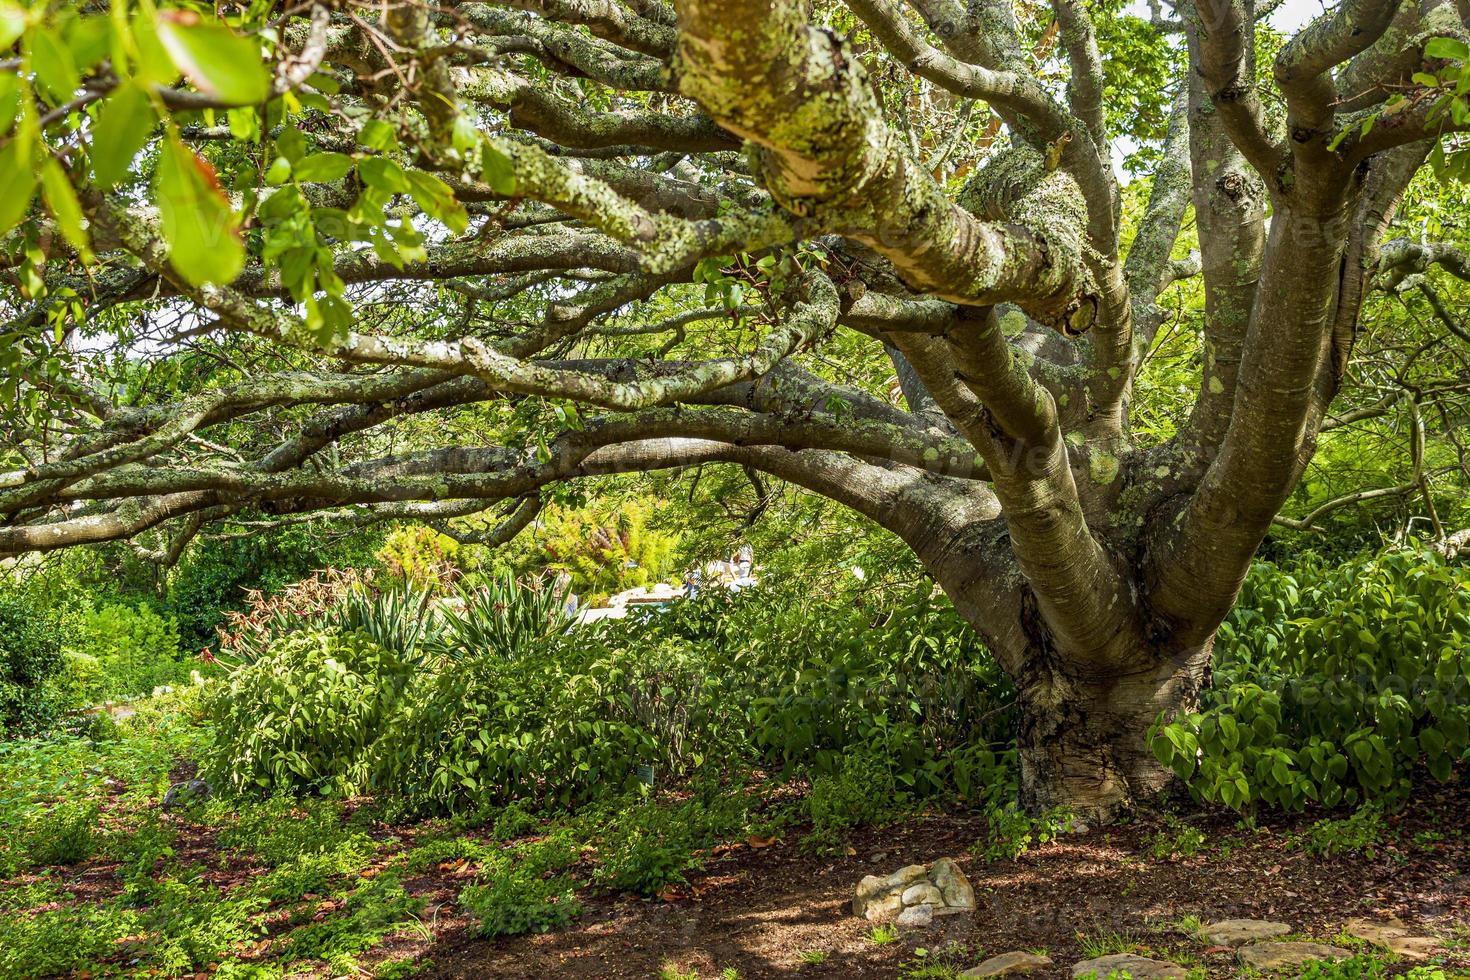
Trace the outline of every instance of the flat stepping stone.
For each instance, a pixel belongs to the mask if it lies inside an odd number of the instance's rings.
[[[1053,965],[1050,957],[1023,951],[1013,951],[994,956],[961,973],[961,977],[990,977],[1029,973]]]
[[[1334,960],[1350,958],[1353,954],[1349,950],[1314,942],[1289,941],[1285,942],[1265,942],[1243,947],[1238,954],[1241,964],[1262,972],[1269,972],[1300,967],[1313,960]]]
[[[1165,980],[1184,980],[1188,975],[1187,970],[1175,963],[1153,959],[1133,954],[1112,954],[1077,963],[1072,969],[1073,978],[1094,975],[1099,978],[1106,978],[1114,972],[1131,976],[1135,980],[1151,980],[1156,977]]]
[[[1349,920],[1345,927],[1347,934],[1384,948],[1407,959],[1426,959],[1439,943],[1432,937],[1413,935],[1402,921],[1395,917],[1384,920],[1375,920],[1356,918]]]
[[[1291,930],[1286,923],[1247,919],[1227,919],[1205,925],[1201,930],[1202,937],[1214,946],[1236,946],[1289,934]]]

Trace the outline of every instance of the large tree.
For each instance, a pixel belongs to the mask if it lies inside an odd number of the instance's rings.
[[[500,3],[324,2],[155,11],[150,3],[24,9],[0,1],[0,113],[0,234],[8,232],[0,556],[137,537],[166,561],[213,521],[416,518],[437,522],[505,509],[480,536],[499,541],[533,519],[542,488],[556,481],[706,463],[733,463],[839,500],[897,535],[913,550],[1019,687],[1024,802],[1106,814],[1167,782],[1143,737],[1154,719],[1189,708],[1209,678],[1212,639],[1266,533],[1310,461],[1346,371],[1369,291],[1459,257],[1448,245],[1384,242],[1411,179],[1467,122],[1459,95],[1470,8],[1443,0],[1342,0],[1258,64],[1259,12],[1250,0],[1187,0],[1139,19],[1104,3],[907,0],[506,0]],[[1189,416],[1169,438],[1140,440],[1130,428],[1130,399],[1166,314],[1163,291],[1195,275],[1204,282],[1197,390]],[[832,348],[886,358],[901,400],[823,368]],[[546,439],[487,444],[480,424],[549,408],[565,423]],[[1119,146],[1152,172],[1125,186]],[[122,361],[98,354],[100,335],[127,349]],[[1124,199],[1149,188],[1125,221]]]

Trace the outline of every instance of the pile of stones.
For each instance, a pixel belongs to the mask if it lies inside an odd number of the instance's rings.
[[[852,901],[853,914],[870,920],[893,919],[897,925],[905,927],[922,927],[930,924],[935,917],[971,912],[975,907],[974,890],[964,873],[951,859],[941,858],[928,865],[908,865],[885,877],[868,875],[857,885]]]

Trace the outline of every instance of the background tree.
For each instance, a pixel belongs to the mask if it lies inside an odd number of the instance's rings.
[[[1250,0],[1195,0],[1140,20],[1107,3],[897,0],[508,0],[504,3],[255,5],[161,10],[117,1],[108,9],[0,6],[0,45],[14,48],[1,73],[0,233],[8,233],[5,472],[0,472],[0,556],[129,538],[167,564],[211,523],[458,521],[458,535],[501,542],[534,518],[542,489],[562,480],[724,462],[837,499],[903,539],[974,627],[1020,690],[1023,799],[1103,814],[1167,782],[1142,735],[1154,720],[1189,707],[1208,680],[1212,638],[1325,430],[1407,411],[1412,480],[1427,500],[1440,464],[1426,462],[1426,403],[1450,404],[1465,388],[1451,358],[1427,388],[1397,350],[1398,390],[1334,416],[1370,294],[1463,266],[1452,243],[1387,240],[1404,194],[1426,164],[1457,173],[1469,35],[1459,7],[1443,1],[1346,0],[1287,40],[1262,27]],[[1187,342],[1187,412],[1136,428],[1132,404],[1166,338]],[[1197,322],[1169,333],[1171,285],[1198,274],[1204,296]],[[1426,352],[1464,328],[1425,291],[1438,325],[1418,335]],[[503,523],[474,517],[505,505]]]

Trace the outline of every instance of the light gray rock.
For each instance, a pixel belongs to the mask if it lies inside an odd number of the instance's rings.
[[[920,904],[907,907],[900,913],[894,923],[900,927],[907,928],[924,928],[932,924],[934,913],[934,906],[926,904]]]
[[[162,802],[163,811],[170,812],[188,808],[211,798],[212,790],[208,783],[197,778],[171,785]]]
[[[927,868],[923,865],[908,865],[889,875],[886,880],[887,885],[891,887],[906,886],[927,876]]]
[[[1023,951],[1012,951],[989,958],[962,973],[961,977],[990,977],[1029,973],[1051,966],[1053,962],[1050,957]]]
[[[933,906],[946,904],[940,889],[926,881],[921,881],[907,887],[902,893],[902,901],[905,906],[912,906],[924,904]]]
[[[856,886],[851,905],[853,914],[871,920],[887,918],[900,912],[903,907],[902,897],[903,887],[890,885],[888,878],[868,874]]]
[[[938,883],[940,879],[948,877],[957,873],[963,876],[954,860],[946,857],[934,861],[929,870],[930,878]]]
[[[1239,950],[1238,957],[1243,965],[1262,972],[1271,972],[1299,967],[1312,960],[1334,960],[1350,958],[1353,954],[1348,950],[1314,942],[1288,941],[1284,942],[1264,942],[1243,947]]]
[[[1202,927],[1201,934],[1211,945],[1234,946],[1269,939],[1291,933],[1291,928],[1286,923],[1247,919],[1227,919],[1208,924]]]
[[[944,905],[955,908],[975,909],[975,896],[973,887],[961,869],[951,859],[942,858],[934,862],[930,874],[931,879],[936,887],[942,892]]]
[[[851,905],[853,914],[859,916],[864,916],[869,903],[884,893],[887,889],[886,883],[883,879],[873,875],[868,875],[863,878],[856,887]]]
[[[1395,917],[1384,920],[1375,920],[1356,918],[1349,920],[1344,929],[1350,935],[1386,949],[1407,959],[1421,960],[1427,958],[1439,943],[1432,937],[1413,935],[1405,924]]]
[[[901,893],[896,891],[886,891],[881,894],[867,901],[857,914],[871,921],[890,918],[900,913],[903,909]]]
[[[1128,974],[1135,980],[1184,980],[1188,973],[1183,967],[1171,962],[1153,959],[1133,954],[1113,954],[1076,963],[1072,970],[1072,977],[1082,977],[1093,975],[1101,979],[1115,972]]]

